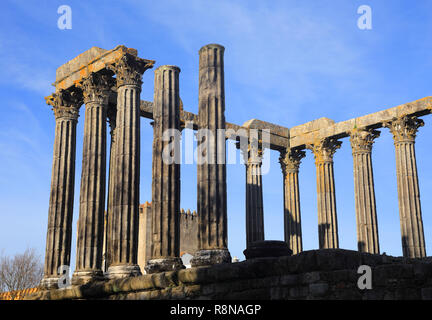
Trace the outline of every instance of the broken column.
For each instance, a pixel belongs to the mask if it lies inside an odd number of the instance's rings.
[[[336,201],[334,175],[333,164],[333,156],[336,151],[343,143],[333,138],[325,138],[307,146],[313,153],[315,158],[317,185],[318,218],[319,242],[319,249],[339,248],[338,237],[337,215],[336,206]]]
[[[400,221],[401,227],[402,243],[403,253],[404,257],[415,258],[425,257],[426,253],[422,217],[419,188],[415,149],[415,140],[418,128],[424,125],[424,121],[414,116],[401,116],[388,123],[383,124],[388,127],[393,135],[396,155],[396,168]]]
[[[154,61],[141,59],[137,55],[136,51],[129,51],[108,68],[116,73],[117,87],[117,106],[115,136],[116,142],[112,158],[114,169],[110,172],[114,174],[111,181],[113,185],[112,190],[112,211],[108,217],[108,232],[107,251],[109,264],[108,271],[108,278],[118,278],[138,275],[141,273],[137,262],[139,203],[140,155],[140,96],[142,81],[142,76],[145,71],[153,66]]]
[[[372,146],[375,139],[380,136],[380,132],[375,130],[355,129],[350,134],[350,140],[352,149],[354,178],[356,216],[357,228],[358,250],[361,252],[366,252],[374,254],[379,254],[379,246],[378,229],[376,207],[372,162],[371,158]]]
[[[285,240],[294,254],[299,254],[302,250],[302,241],[301,218],[299,187],[299,182],[298,177],[301,160],[306,155],[304,151],[293,149],[281,151],[280,162],[283,174],[284,188],[284,236]]]
[[[72,284],[82,284],[103,278],[102,263],[104,227],[106,171],[106,129],[108,101],[109,95],[114,82],[112,78],[112,74],[105,71],[91,74],[81,82],[85,106],[85,117],[80,198],[80,210],[78,224],[76,267],[72,280]]]
[[[151,273],[178,270],[184,268],[182,261],[179,256],[180,240],[180,166],[181,157],[180,142],[181,137],[180,126],[179,67],[166,65],[155,69],[155,78],[153,112],[154,123],[152,180],[152,238],[151,259],[147,261],[145,269],[147,273]]]
[[[52,106],[56,120],[52,172],[47,234],[44,270],[44,276],[41,282],[41,286],[45,288],[57,288],[60,280],[63,274],[63,270],[58,270],[62,266],[70,267],[70,259],[72,228],[74,193],[75,169],[76,145],[76,126],[79,113],[79,109],[82,103],[82,98],[80,90],[73,88],[68,90],[60,90],[46,98],[47,103]]]
[[[248,143],[248,149],[242,151],[246,168],[246,243],[248,248],[251,243],[264,240],[264,222],[263,201],[262,178],[261,170],[263,153],[262,146],[257,143]]]
[[[224,59],[224,47],[217,44],[210,44],[201,48],[199,52],[199,102],[198,121],[201,134],[207,130],[207,134],[202,136],[198,141],[198,149],[204,145],[208,147],[204,152],[198,152],[197,179],[197,207],[199,222],[198,240],[199,248],[191,262],[192,266],[209,265],[218,263],[231,262],[231,257],[227,247],[227,204],[225,146],[225,134],[221,140],[217,133],[218,129],[225,129]]]

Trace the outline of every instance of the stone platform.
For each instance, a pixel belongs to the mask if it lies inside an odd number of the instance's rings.
[[[382,255],[376,255],[341,249],[308,250],[296,255],[273,258],[259,258],[236,263],[186,269],[115,280],[96,282],[90,284],[62,289],[42,291],[29,295],[25,299],[36,300],[106,299],[121,300],[178,299],[247,299],[258,300],[281,299],[347,299],[370,300],[393,299],[401,300],[408,299],[432,300],[432,258],[412,259]],[[357,272],[360,265],[369,265],[372,270],[372,289],[359,290],[357,283],[360,276]]]

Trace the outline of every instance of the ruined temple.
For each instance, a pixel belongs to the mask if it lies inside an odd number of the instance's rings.
[[[191,113],[181,104],[179,88],[180,67],[169,65],[160,66],[154,72],[154,98],[153,102],[140,100],[143,72],[154,67],[155,61],[139,57],[136,50],[121,45],[109,51],[94,47],[57,69],[54,93],[45,99],[53,109],[56,123],[44,275],[41,285],[42,290],[29,298],[36,299],[145,299],[245,298],[266,299],[328,298],[379,299],[432,298],[432,266],[426,254],[415,152],[415,137],[423,122],[422,117],[432,112],[432,96],[371,114],[336,123],[326,117],[290,128],[254,119],[239,125],[225,121],[224,46],[210,43],[199,50],[199,73],[198,114]],[[403,257],[390,257],[380,254],[372,161],[373,142],[380,136],[380,129],[390,130],[394,139]],[[197,214],[184,215],[180,206],[180,164],[164,162],[163,151],[171,141],[163,138],[167,130],[183,130],[188,122],[194,130],[206,129],[216,135],[223,128],[226,135],[213,141],[199,140],[199,144],[209,143],[207,153],[198,153]],[[239,143],[246,170],[246,261],[232,264],[227,239],[227,199],[225,162],[209,161],[225,157],[225,139],[231,139]],[[333,155],[340,147],[344,138],[349,138],[353,155],[358,251],[339,249]],[[266,148],[280,152],[281,178],[284,182],[284,212],[280,214],[285,232],[285,241],[264,240],[263,184],[261,172],[262,156]],[[312,150],[316,165],[319,244],[317,250],[303,251],[298,173],[306,149]],[[76,126],[81,106],[84,125],[84,133],[76,262],[71,288],[59,290],[60,266],[70,264],[75,168]],[[152,197],[151,202],[140,207],[139,193],[140,157],[140,117],[153,119]],[[362,290],[357,287],[359,265],[369,265],[372,269],[374,290]],[[184,269],[180,253],[193,250],[192,268]],[[190,229],[196,230],[196,241],[186,242],[184,232]],[[111,132],[107,138],[107,122]],[[112,147],[107,150],[107,139]],[[174,158],[178,146],[174,145]],[[143,275],[141,265],[147,274]]]

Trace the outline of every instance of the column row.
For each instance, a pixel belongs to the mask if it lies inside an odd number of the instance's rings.
[[[403,254],[406,257],[417,258],[426,256],[425,244],[420,199],[414,143],[417,131],[419,127],[423,126],[423,121],[414,116],[403,116],[383,124],[393,133],[396,153],[396,169]],[[378,227],[373,172],[371,155],[373,142],[380,135],[380,131],[364,128],[356,128],[350,132],[350,139],[353,157],[355,201],[358,251],[379,254],[379,246]],[[317,185],[319,249],[339,248],[334,174],[333,169],[333,157],[335,152],[341,146],[341,142],[332,138],[326,138],[305,146],[313,152],[315,158]],[[295,149],[282,150],[280,159],[284,180],[284,212],[285,240],[290,246],[294,254],[298,253],[302,250],[300,204],[298,178],[300,160],[305,156],[305,152]]]
[[[115,63],[96,73],[92,73],[69,90],[60,90],[47,98],[47,103],[52,105],[56,118],[56,125],[50,202],[47,235],[44,276],[40,286],[51,288],[58,286],[65,266],[69,268],[70,260],[73,208],[73,199],[76,139],[76,125],[80,106],[84,101],[85,105],[84,135],[77,242],[76,268],[72,281],[76,285],[103,278],[102,257],[104,242],[104,232],[107,234],[105,242],[107,253],[108,277],[113,278],[139,274],[136,249],[138,232],[140,133],[140,102],[141,78],[145,70],[153,66],[154,61],[141,59],[128,52]],[[108,116],[111,127],[111,140],[107,220],[106,232],[104,228],[106,169],[106,121]],[[108,102],[114,85],[117,92],[117,105],[108,107]]]

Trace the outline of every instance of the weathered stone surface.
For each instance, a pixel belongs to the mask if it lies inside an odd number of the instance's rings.
[[[247,150],[241,150],[243,156],[246,169],[246,244],[247,248],[254,242],[264,240],[264,219],[263,196],[262,176],[261,171],[263,152],[262,146],[256,140],[256,143],[249,143]]]
[[[40,286],[47,288],[56,288],[61,274],[59,274],[59,267],[65,265],[70,265],[70,258],[72,231],[73,208],[74,194],[75,168],[76,144],[76,128],[78,117],[79,108],[82,103],[82,96],[80,90],[60,90],[51,96],[46,98],[48,104],[53,107],[56,120],[51,185],[48,219],[44,272],[44,277]]]
[[[329,139],[316,140],[313,144],[306,146],[314,153],[316,169],[317,189],[318,213],[319,246],[320,249],[337,248],[339,247],[337,220],[335,186],[333,166],[333,157],[336,150],[340,148],[342,142],[338,141],[335,139]]]
[[[180,111],[179,78],[180,69],[175,66],[161,66],[155,70],[154,100],[153,117],[154,115],[153,132],[152,200],[151,210],[152,214],[151,259],[147,262],[146,273],[159,272],[184,268],[179,256],[180,238],[180,163],[181,159],[180,138],[177,134],[180,130]],[[167,155],[165,149],[170,148],[171,154]],[[164,136],[169,132],[169,140]]]
[[[140,96],[142,80],[142,75],[147,69],[152,67],[155,62],[138,58],[132,54],[126,53],[109,67],[116,74],[117,88],[117,107],[115,137],[116,141],[113,158],[114,166],[113,172],[114,176],[112,181],[113,185],[112,211],[108,217],[108,229],[109,238],[107,242],[107,252],[109,264],[108,277],[125,277],[140,274],[140,269],[137,264],[139,201],[140,149]]]
[[[260,241],[256,241],[249,243],[248,248],[243,252],[247,260],[248,259],[262,258],[269,257],[273,257],[288,256],[292,254],[292,250],[290,250],[286,242],[282,241],[268,240],[266,241],[262,240]]]
[[[198,117],[200,129],[208,129],[212,134],[215,141],[206,141],[204,137],[198,138],[198,148],[204,144],[208,145],[205,152],[198,152],[197,177],[197,208],[199,220],[199,228],[198,232],[199,250],[191,261],[192,266],[199,266],[207,264],[226,262],[232,262],[227,246],[227,204],[225,139],[219,139],[217,131],[225,128],[224,53],[224,47],[216,44],[210,44],[201,48],[199,52],[199,108]]]
[[[375,113],[344,121],[331,125],[329,119],[323,121],[328,121],[328,125],[323,122],[321,127],[318,125],[314,128],[309,129],[309,123],[300,126],[294,127],[290,129],[289,146],[292,148],[301,148],[309,144],[311,144],[318,139],[331,138],[340,138],[349,136],[349,132],[356,128],[378,128],[383,127],[386,122],[392,121],[392,119],[405,115],[423,115],[431,113],[432,97],[426,97],[421,99],[384,110]],[[318,124],[321,119],[315,120]]]
[[[302,250],[302,242],[301,219],[300,205],[299,184],[298,176],[301,159],[306,155],[304,151],[292,149],[290,150],[283,150],[280,154],[279,161],[281,165],[283,175],[284,187],[284,238],[287,243],[294,254],[299,254]]]
[[[374,187],[373,172],[371,155],[373,142],[381,133],[375,130],[356,129],[350,132],[350,138],[354,164],[353,166],[354,176],[356,215],[357,228],[358,250],[362,252],[366,252],[379,254],[379,243],[377,219],[375,195]]]
[[[423,120],[413,116],[404,116],[396,118],[385,124],[389,128],[393,135],[396,155],[396,167],[398,191],[399,210],[400,218],[402,241],[403,254],[405,257],[416,258],[425,257],[426,253],[423,226],[420,197],[415,150],[415,138],[419,127],[424,125]]]
[[[80,213],[78,224],[76,267],[72,281],[77,284],[82,284],[97,279],[103,278],[102,264],[105,200],[106,170],[106,123],[109,93],[114,81],[111,73],[92,73],[89,77],[84,79],[80,86],[83,90],[84,100],[86,110],[85,115],[83,153],[80,195]]]
[[[223,264],[189,269],[100,282],[94,282],[86,285],[76,286],[61,290],[42,291],[26,297],[28,299],[52,299],[56,300],[73,299],[223,299],[251,299],[255,300],[270,299],[344,299],[372,300],[383,299],[431,299],[431,285],[424,281],[419,282],[413,281],[419,277],[423,279],[432,269],[432,262],[428,259],[396,259],[390,263],[380,255],[375,255],[375,263],[372,267],[372,290],[360,290],[357,286],[359,275],[356,270],[362,263],[363,257],[370,254],[338,249],[304,251],[298,255],[287,257],[254,259],[233,264]],[[298,268],[294,271],[282,266],[288,263],[292,265],[299,265],[312,261],[308,268]],[[318,263],[314,263],[316,258]]]
[[[191,262],[192,266],[196,267],[216,264],[225,263],[230,263],[231,261],[231,256],[228,250],[229,249],[213,249],[215,250],[208,249],[204,250],[202,249],[198,251],[197,251],[194,256]]]

